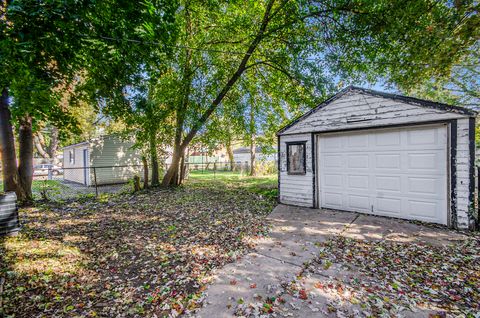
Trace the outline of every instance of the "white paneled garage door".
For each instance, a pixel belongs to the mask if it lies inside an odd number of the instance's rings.
[[[383,130],[369,130],[335,134],[326,134],[319,136],[318,150],[319,196],[321,207],[366,213],[445,224],[447,224],[447,130],[446,125]]]

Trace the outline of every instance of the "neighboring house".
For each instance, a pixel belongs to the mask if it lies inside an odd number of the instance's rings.
[[[237,163],[241,163],[248,162],[250,163],[251,156],[249,147],[240,147],[242,148],[237,148],[233,150],[233,154],[234,160]],[[262,147],[256,147],[255,154],[256,161],[275,161],[276,159],[276,153],[266,153]]]
[[[281,203],[319,208],[326,208],[438,223],[459,228],[473,227],[476,221],[471,213],[475,203],[475,112],[467,109],[418,99],[375,91],[351,86],[341,91],[279,131],[279,198]]]
[[[130,140],[124,140],[118,136],[114,135],[107,135],[88,141],[63,147],[64,156],[63,154],[64,180],[83,184],[88,186],[93,185],[96,179],[97,185],[113,184],[126,182],[132,178],[136,174],[142,177],[141,172],[143,171],[140,150],[132,148],[134,142]]]

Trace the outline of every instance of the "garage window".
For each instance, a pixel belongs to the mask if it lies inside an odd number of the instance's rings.
[[[70,164],[74,164],[75,162],[75,155],[74,150],[70,150],[69,153],[69,160]]]
[[[287,170],[288,174],[297,175],[304,175],[306,172],[306,141],[299,142],[287,142]]]

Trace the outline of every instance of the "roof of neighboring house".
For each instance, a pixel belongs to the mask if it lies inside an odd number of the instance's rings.
[[[104,135],[84,141],[66,146],[61,149],[65,149],[80,146],[84,145],[88,145],[93,142],[98,140],[103,139],[114,137],[120,137],[116,134],[111,134],[107,135]]]
[[[81,142],[69,145],[62,148],[63,149],[72,148],[83,145],[88,145],[89,143],[89,141],[85,141]]]
[[[409,104],[427,108],[433,108],[449,112],[453,112],[473,117],[477,115],[476,111],[463,107],[446,104],[407,96],[377,91],[351,85],[343,89],[320,104],[297,118],[279,130],[278,129],[277,136],[301,120],[316,112],[349,92],[354,91],[366,94],[385,98],[403,102]]]
[[[250,148],[248,147],[242,147],[233,150],[233,154],[237,154],[250,153]],[[255,152],[258,153],[262,153],[264,152],[262,147],[258,146],[255,148]]]

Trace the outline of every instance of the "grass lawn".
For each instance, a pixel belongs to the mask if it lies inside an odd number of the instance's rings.
[[[52,203],[20,211],[27,223],[19,236],[0,239],[0,277],[4,278],[0,316],[31,317],[43,316],[76,317],[168,316],[195,310],[203,300],[203,291],[211,278],[212,270],[236,259],[252,247],[252,238],[268,233],[265,217],[275,205],[276,177],[247,177],[231,173],[209,173],[193,172],[185,186],[175,189],[155,189],[132,195],[102,196],[96,200],[85,200],[65,205]]]

